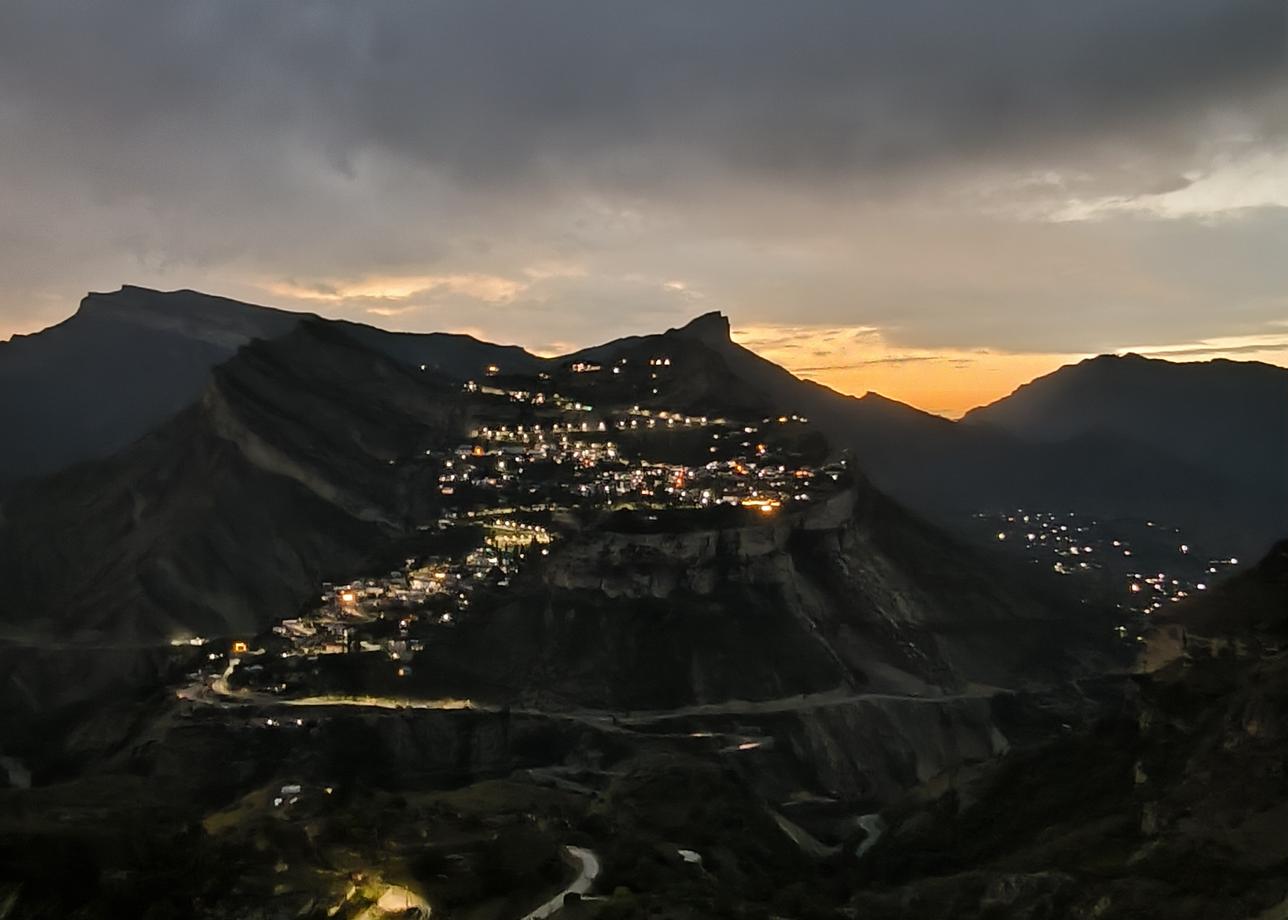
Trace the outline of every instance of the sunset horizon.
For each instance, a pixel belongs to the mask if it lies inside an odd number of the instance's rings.
[[[1237,920],[1288,917],[1288,16],[1288,0],[327,0],[2,0],[0,36],[0,920]]]
[[[1288,338],[1274,333],[1163,345],[1136,343],[1077,353],[997,352],[986,348],[942,350],[901,346],[888,342],[876,327],[816,327],[739,323],[737,309],[694,304],[689,314],[673,312],[671,323],[678,326],[705,312],[720,312],[730,319],[733,340],[804,379],[818,382],[848,396],[861,397],[870,392],[955,421],[971,410],[991,404],[1040,377],[1096,356],[1132,354],[1175,362],[1223,360],[1259,362],[1288,368]],[[467,334],[486,342],[517,345],[540,357],[558,357],[605,341],[594,337],[568,341],[517,341],[493,327],[471,324],[419,328],[399,322],[401,317],[417,309],[389,296],[387,287],[379,297],[384,306],[335,306],[333,298],[312,293],[304,296],[281,287],[243,295],[253,304],[368,324],[391,332]],[[457,286],[507,291],[505,279],[457,279]],[[73,315],[74,307],[46,326],[9,333],[0,343],[17,336],[32,335]],[[623,329],[621,335],[644,334],[653,331],[644,324]]]

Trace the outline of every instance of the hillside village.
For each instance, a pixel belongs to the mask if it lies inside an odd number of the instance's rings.
[[[496,598],[530,565],[548,554],[563,536],[591,527],[636,531],[755,525],[827,498],[850,482],[845,458],[829,459],[807,418],[796,414],[754,418],[694,414],[681,406],[664,407],[671,357],[649,357],[632,387],[629,359],[619,359],[606,373],[603,366],[571,361],[565,371],[577,379],[578,398],[561,395],[551,374],[499,379],[495,365],[483,367],[482,381],[468,380],[460,389],[476,420],[463,441],[389,462],[431,466],[437,516],[415,524],[432,549],[404,559],[400,567],[354,579],[323,583],[312,608],[282,619],[263,634],[212,641],[182,636],[175,643],[209,645],[206,670],[195,678],[210,691],[285,695],[319,690],[318,676],[300,665],[324,656],[367,656],[388,661],[389,672],[400,679],[413,676],[416,654],[442,630],[454,627]],[[600,395],[597,380],[611,381]]]

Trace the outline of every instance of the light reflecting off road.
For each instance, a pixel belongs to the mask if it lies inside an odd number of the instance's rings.
[[[867,836],[857,847],[855,853],[855,858],[860,859],[875,845],[885,829],[885,823],[879,813],[873,813],[857,817],[857,824],[865,831]]]
[[[579,865],[579,874],[569,886],[532,912],[524,916],[521,920],[543,920],[562,908],[565,898],[570,894],[586,895],[601,870],[598,855],[588,849],[575,846],[566,846],[565,851],[568,857]]]
[[[323,695],[310,697],[274,700],[273,702],[290,706],[353,706],[395,709],[466,710],[476,708],[470,699],[446,698],[427,700],[370,696],[355,696]]]

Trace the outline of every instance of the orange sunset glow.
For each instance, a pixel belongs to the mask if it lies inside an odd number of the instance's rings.
[[[858,397],[870,391],[948,418],[958,418],[971,409],[1001,399],[1036,378],[1089,357],[1094,353],[1013,353],[982,349],[950,349],[936,350],[904,348],[889,344],[878,330],[865,327],[829,328],[750,325],[732,329],[735,341],[802,377]],[[1288,366],[1288,337],[1277,335],[1212,338],[1182,346],[1129,345],[1111,350],[1115,353],[1134,353],[1176,361],[1224,359],[1260,361]]]
[[[734,340],[803,378],[815,381],[844,393],[860,396],[870,390],[935,414],[955,419],[970,409],[999,399],[1034,378],[1088,356],[1080,354],[1010,354],[976,350],[948,350],[936,352],[890,346],[873,330],[855,329],[816,330],[751,326],[733,330]]]

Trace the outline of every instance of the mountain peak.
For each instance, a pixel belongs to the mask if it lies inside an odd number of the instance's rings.
[[[711,311],[697,317],[682,327],[669,331],[710,344],[722,344],[731,341],[729,318],[719,311]]]
[[[1155,360],[1135,352],[1125,352],[1123,353],[1106,353],[1087,358],[1073,366],[1091,369],[1116,370],[1142,368],[1161,363]]]
[[[156,309],[181,309],[194,302],[212,301],[241,306],[253,306],[214,295],[206,294],[190,289],[180,289],[167,291],[123,282],[119,289],[112,291],[89,291],[81,301],[80,308],[110,306],[150,307]]]
[[[115,291],[90,291],[80,301],[78,313],[98,312],[139,306],[160,295],[161,291],[125,284]]]
[[[82,300],[76,316],[128,325],[179,336],[227,349],[234,350],[254,338],[270,338],[288,331],[302,318],[314,315],[295,313],[188,290],[163,291],[128,284],[113,292],[90,292]]]

